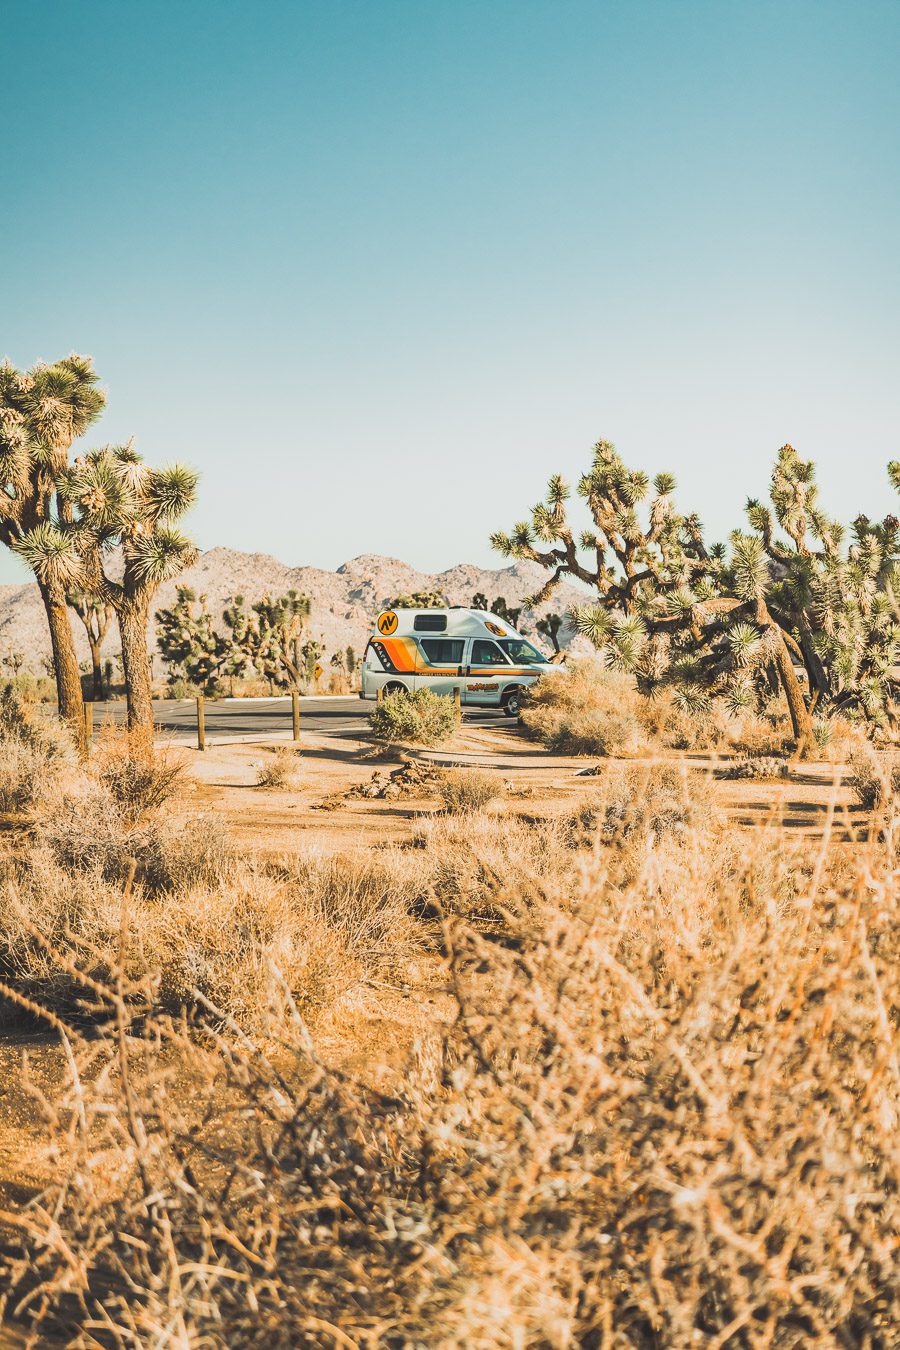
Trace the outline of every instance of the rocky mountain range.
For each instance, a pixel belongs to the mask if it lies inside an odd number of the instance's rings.
[[[177,585],[190,585],[198,595],[205,594],[215,616],[238,594],[249,604],[268,593],[276,596],[293,588],[307,595],[311,603],[309,635],[322,641],[328,654],[351,645],[360,653],[371,633],[374,617],[388,598],[416,591],[441,591],[451,604],[470,604],[475,593],[485,594],[490,601],[501,595],[510,607],[518,607],[545,582],[547,574],[534,562],[522,561],[501,569],[486,569],[463,563],[436,574],[425,574],[399,560],[377,555],[362,555],[331,571],[306,566],[290,567],[267,555],[217,547],[203,553],[195,565],[159,590],[153,609],[157,610],[173,603]],[[21,652],[25,668],[39,675],[51,651],[43,607],[35,585],[0,585],[0,660]],[[550,602],[522,615],[518,628],[533,635],[536,618],[551,610],[566,615],[573,605],[584,602],[586,593],[562,583]],[[80,658],[87,661],[88,647],[79,619],[73,615],[73,627]],[[110,657],[119,650],[113,624],[103,653]],[[564,645],[573,637],[568,621],[560,634]]]

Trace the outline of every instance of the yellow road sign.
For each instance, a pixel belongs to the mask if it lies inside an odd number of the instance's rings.
[[[398,624],[397,614],[389,610],[380,614],[377,621],[377,627],[379,632],[384,636],[390,636],[396,631]]]
[[[316,663],[314,670],[314,675],[317,680],[320,678],[323,672],[323,668],[320,663]]]

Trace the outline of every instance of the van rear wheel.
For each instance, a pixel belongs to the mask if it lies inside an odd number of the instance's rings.
[[[501,705],[505,714],[509,717],[517,717],[522,707],[524,689],[517,687],[513,687],[505,692],[502,698]]]
[[[389,683],[384,686],[384,690],[385,694],[406,694],[409,692],[404,684],[395,681]]]

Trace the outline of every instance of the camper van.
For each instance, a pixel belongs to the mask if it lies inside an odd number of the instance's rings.
[[[461,705],[488,708],[502,708],[510,717],[518,714],[522,691],[546,671],[554,669],[546,656],[494,613],[466,608],[385,610],[379,614],[365,652],[361,678],[361,698],[374,700],[381,690],[391,692],[428,688],[437,694],[454,696],[458,689]]]

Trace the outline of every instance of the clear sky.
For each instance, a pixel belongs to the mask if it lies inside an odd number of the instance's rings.
[[[332,567],[361,552],[385,552],[432,571],[460,561],[496,563],[487,534],[523,516],[553,469],[575,478],[602,436],[642,467],[676,472],[683,506],[700,512],[714,537],[737,523],[747,494],[764,493],[775,449],[786,440],[818,459],[826,506],[844,515],[888,509],[884,462],[900,455],[897,417],[900,386],[900,4],[847,0],[678,0],[238,0],[4,0],[0,13],[3,66],[1,351],[22,367],[74,351],[92,353],[109,393],[109,410],[87,443],[134,438],[150,461],[189,460],[203,471],[201,503],[191,521],[198,543],[272,552],[286,562]],[[4,555],[0,581],[25,575]]]

